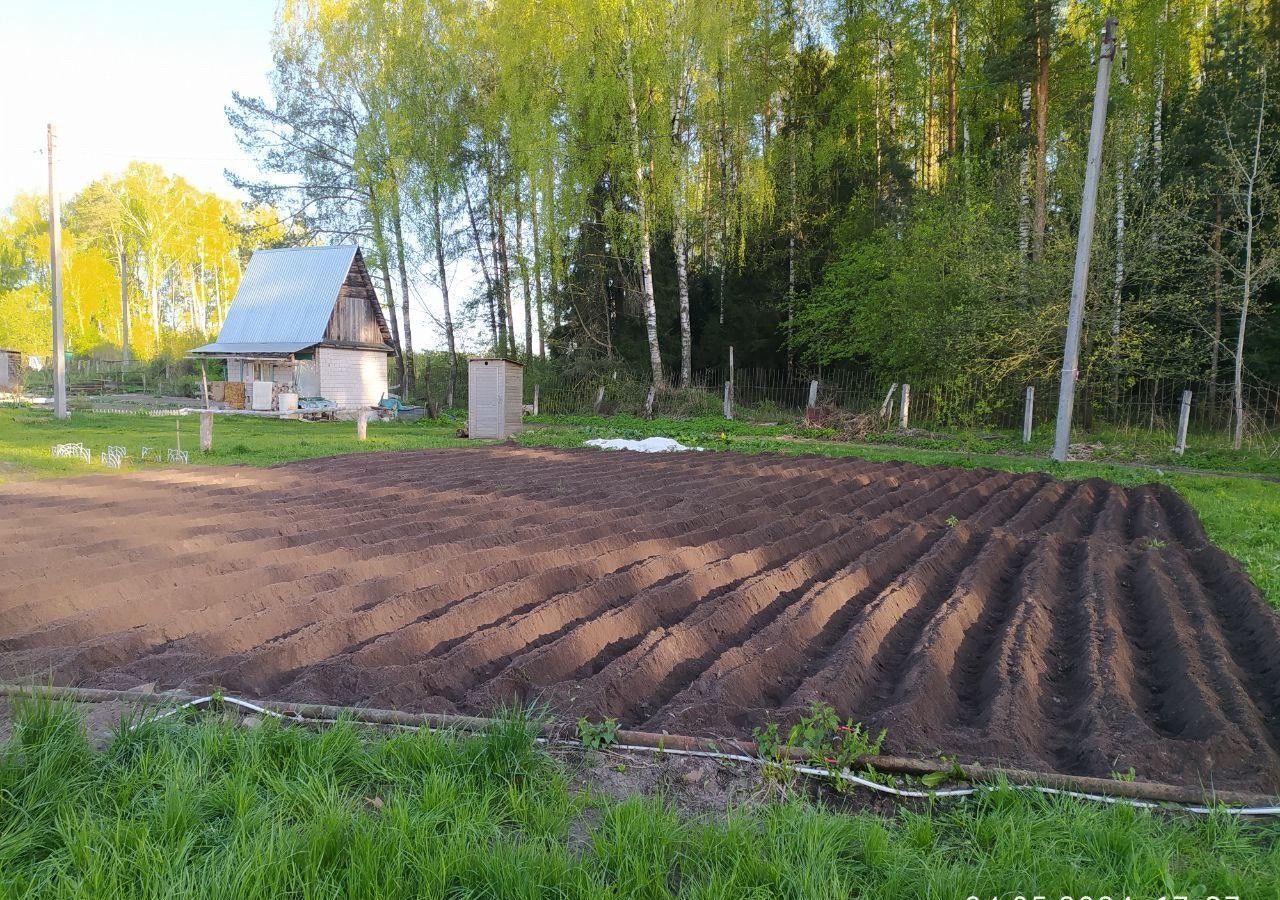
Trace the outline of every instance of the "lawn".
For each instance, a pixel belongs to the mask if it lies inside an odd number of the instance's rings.
[[[887,814],[837,810],[801,799],[752,803],[721,816],[681,816],[660,796],[635,796],[620,802],[573,786],[572,767],[584,762],[553,756],[534,740],[537,726],[524,715],[509,713],[480,735],[416,731],[381,736],[346,722],[319,732],[268,720],[253,728],[237,727],[210,713],[119,728],[103,750],[92,750],[76,709],[46,700],[19,704],[15,732],[0,755],[0,895],[16,897],[487,897],[491,898],[602,897],[794,898],[1025,896],[1276,896],[1280,889],[1280,824],[1244,824],[1226,815],[1178,816],[1001,790],[973,799]]]
[[[19,408],[0,408],[0,482],[33,476],[83,473],[87,467],[78,460],[50,458],[53,444],[81,442],[95,453],[94,470],[100,471],[96,455],[108,445],[124,445],[133,459],[125,465],[135,467],[142,446],[163,449],[179,447],[191,452],[192,463],[268,465],[289,460],[357,452],[468,446],[476,442],[455,437],[459,423],[443,420],[416,423],[370,422],[367,441],[357,441],[355,422],[309,422],[225,415],[215,417],[214,444],[211,453],[199,453],[199,416],[159,416],[74,412],[67,421],[56,421],[47,411]]]

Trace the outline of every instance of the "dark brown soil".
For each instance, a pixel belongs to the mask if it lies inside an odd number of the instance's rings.
[[[696,454],[665,456],[499,447],[336,457],[265,469],[187,469],[33,482],[0,488],[0,679],[28,678],[99,687],[218,685],[241,694],[424,710],[483,712],[508,699],[539,700],[568,715],[614,716],[627,726],[742,738],[769,718],[791,719],[818,697],[846,715],[890,731],[886,749],[1102,776],[1132,768],[1143,779],[1268,791],[1280,790],[1280,623],[1235,561],[1209,543],[1190,507],[1163,485],[1124,489],[1099,480],[1059,481],[1048,476],[832,459]]]

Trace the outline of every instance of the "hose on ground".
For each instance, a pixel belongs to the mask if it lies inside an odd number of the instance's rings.
[[[777,763],[798,774],[836,779],[876,792],[906,799],[958,798],[1004,789],[1011,789],[1145,809],[1167,809],[1202,815],[1218,813],[1244,817],[1280,816],[1280,805],[1248,806],[1211,806],[1171,802],[1158,802],[1130,797],[1120,797],[1033,784],[972,784],[966,787],[931,790],[900,788],[867,778],[847,769],[833,770],[800,763]],[[188,701],[140,722],[157,721],[191,708],[199,708],[216,701],[263,715],[285,720],[334,725],[338,719],[282,713],[236,697],[205,695]],[[608,745],[610,751],[643,752],[744,763],[759,766],[774,764],[757,756],[717,751],[684,749],[662,746],[616,743]],[[582,741],[538,737],[540,743],[583,748]],[[407,729],[440,730],[433,726],[382,722],[372,724]]]

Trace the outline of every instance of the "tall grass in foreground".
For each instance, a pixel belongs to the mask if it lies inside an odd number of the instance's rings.
[[[255,729],[237,728],[211,717],[150,723],[119,732],[104,751],[93,752],[76,711],[52,702],[26,702],[17,709],[15,732],[0,756],[0,892],[11,897],[667,897],[960,897],[1020,893],[1158,896],[1163,893],[1275,896],[1280,892],[1280,826],[1244,826],[1224,816],[1170,820],[1139,811],[1000,792],[973,803],[891,816],[833,813],[800,801],[736,811],[721,821],[681,819],[662,799],[638,797],[616,804],[573,791],[563,766],[536,745],[530,722],[511,714],[488,733],[472,736],[421,732],[379,737],[346,723],[319,732],[267,722]]]

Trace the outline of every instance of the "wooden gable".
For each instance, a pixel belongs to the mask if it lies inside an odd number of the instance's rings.
[[[392,347],[392,337],[381,308],[370,275],[360,253],[357,249],[347,275],[341,287],[325,332],[325,343]]]

